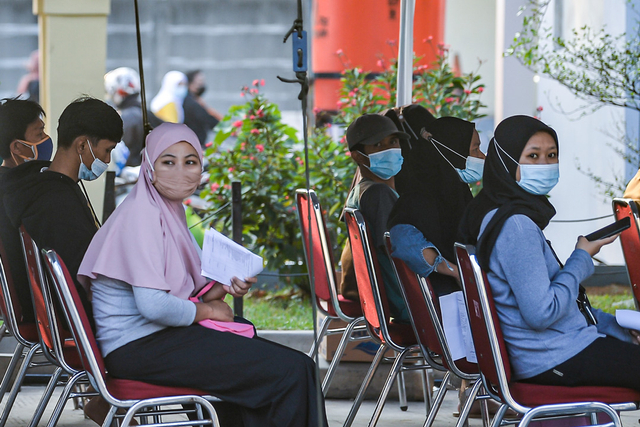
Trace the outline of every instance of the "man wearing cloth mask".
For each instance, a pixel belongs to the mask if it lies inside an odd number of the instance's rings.
[[[26,162],[36,160],[50,161],[53,145],[51,139],[44,131],[44,111],[40,105],[32,101],[16,99],[4,99],[0,104],[0,156],[3,160],[0,169],[0,238],[5,249],[8,265],[18,296],[19,303],[23,308],[21,321],[26,322],[35,322],[26,270],[24,262],[18,229],[11,224],[7,216],[2,199],[8,188],[5,177],[8,172],[19,166],[23,168]]]
[[[397,321],[409,322],[409,316],[391,264],[386,254],[384,237],[390,212],[398,198],[395,188],[394,176],[400,171],[403,163],[399,139],[409,139],[409,135],[399,130],[390,118],[376,114],[366,114],[353,121],[347,130],[346,137],[351,157],[358,165],[361,179],[350,192],[346,203],[346,207],[359,209],[367,222],[377,254],[379,264],[387,293],[391,315]],[[342,255],[343,279],[340,291],[343,296],[350,299],[358,299],[352,262],[347,261],[351,258],[350,248],[346,248]]]
[[[45,247],[55,249],[66,264],[75,283],[91,322],[93,322],[92,310],[83,287],[77,282],[76,275],[85,252],[93,236],[98,229],[99,223],[87,199],[78,185],[78,180],[96,180],[107,168],[111,152],[123,135],[123,123],[118,113],[104,102],[91,98],[81,98],[71,103],[61,114],[58,125],[58,147],[52,162],[32,161],[7,173],[5,177],[7,191],[3,199],[7,215],[15,228],[22,224],[41,249]]]

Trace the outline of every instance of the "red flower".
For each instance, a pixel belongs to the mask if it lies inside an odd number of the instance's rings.
[[[241,92],[240,96],[243,97],[245,96],[245,92]]]
[[[377,62],[377,66],[381,68],[385,68],[384,61],[380,59]]]
[[[538,106],[536,110],[539,112],[543,111],[543,107],[542,106]]]
[[[251,89],[249,90],[250,94],[258,94],[259,90],[258,92],[258,89]]]
[[[251,120],[255,120],[256,118],[256,116],[254,115],[250,115],[249,119]]]
[[[229,167],[228,170],[229,173],[232,173],[235,169],[235,167]]]
[[[472,93],[471,90],[467,89],[466,90],[465,88],[464,93],[468,95]]]
[[[254,79],[256,80],[253,80],[252,85],[255,86],[259,86],[259,82],[260,83],[258,79]]]
[[[256,146],[255,146],[257,151],[261,153],[264,152],[264,145],[260,144],[256,144]]]
[[[221,186],[217,183],[212,183],[210,187],[212,192],[217,192],[220,187]]]
[[[299,157],[295,157],[297,158],[295,159],[300,165],[304,165],[304,161]]]
[[[231,189],[231,185],[229,184],[227,184],[223,186],[224,189],[229,190]]]
[[[191,199],[185,199],[183,203],[188,206],[191,204]]]
[[[433,36],[431,35],[427,37],[428,38],[423,39],[423,43],[428,43],[432,41],[433,40]]]
[[[258,118],[259,117],[261,118],[264,117],[264,111],[261,109],[257,111]]]
[[[480,87],[477,89],[478,93],[483,93],[484,91],[484,87]]]
[[[244,151],[246,144],[247,143],[243,142],[240,145],[241,152],[242,151]]]
[[[234,127],[238,128],[242,127],[243,123],[243,121],[242,120],[238,120],[236,121],[231,125]]]
[[[213,143],[213,141],[210,141],[206,143],[205,146],[207,148],[211,147]]]
[[[395,46],[396,44],[396,40],[390,39],[389,39],[385,42],[390,46]]]
[[[350,151],[346,151],[345,155],[346,153],[346,156],[351,156],[351,152]]]
[[[265,86],[265,80],[263,79],[260,80],[260,85],[263,86]]]
[[[450,97],[446,97],[444,101],[447,103],[453,103],[455,100],[455,98]]]
[[[258,129],[251,129],[250,133],[253,134],[259,134],[260,132],[260,130]]]

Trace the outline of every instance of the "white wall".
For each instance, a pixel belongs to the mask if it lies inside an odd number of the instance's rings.
[[[556,130],[559,138],[560,182],[550,194],[551,200],[557,211],[554,220],[572,220],[598,217],[612,214],[611,204],[593,182],[575,167],[579,163],[583,169],[589,169],[606,180],[613,180],[613,175],[624,175],[625,163],[607,144],[616,142],[609,134],[614,134],[616,126],[625,129],[625,111],[620,108],[607,107],[585,117],[569,116],[560,111],[558,104],[565,111],[571,111],[585,104],[553,80],[542,77],[538,84],[533,83],[533,73],[522,66],[513,58],[505,58],[501,65],[497,59],[496,70],[496,123],[503,117],[519,114],[533,115],[537,106],[542,106],[541,120]],[[615,34],[625,31],[625,0],[563,0],[563,36],[570,35],[570,29],[587,25],[597,28],[605,24],[608,31]],[[609,218],[590,222],[564,223],[552,222],[545,231],[561,259],[566,259],[573,249],[578,234],[586,234],[611,222],[614,218]],[[497,37],[496,50],[507,48],[515,33],[521,29],[522,17],[515,16],[523,0],[497,0],[498,34],[503,30],[503,37]],[[602,250],[596,257],[606,263],[619,265],[624,263],[619,243],[615,242]],[[552,27],[554,20],[554,6],[552,2],[545,18],[544,27]],[[505,19],[500,23],[501,11]]]

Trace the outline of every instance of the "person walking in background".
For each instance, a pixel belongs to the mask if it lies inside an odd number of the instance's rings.
[[[144,145],[144,141],[145,137],[142,114],[142,108],[140,98],[140,81],[138,73],[133,69],[126,67],[121,67],[108,72],[104,77],[104,81],[107,98],[114,105],[121,116],[123,121],[123,140],[130,152],[125,166],[139,166],[141,163],[141,151]],[[160,125],[163,122],[155,116],[152,112],[148,111],[147,115],[150,125],[154,128]]]
[[[188,81],[188,92],[183,104],[184,112],[184,122],[197,136],[202,147],[204,147],[207,141],[207,135],[222,119],[222,115],[212,108],[207,105],[201,97],[206,89],[205,78],[204,73],[200,70],[193,70],[186,73]]]
[[[35,50],[31,54],[26,66],[27,73],[19,81],[16,91],[19,96],[24,96],[29,100],[39,103],[39,51]]]
[[[184,114],[183,103],[188,91],[188,80],[184,73],[177,71],[168,71],[162,79],[162,84],[158,93],[153,99],[150,104],[151,110],[158,118],[166,122],[177,123],[184,123]]]

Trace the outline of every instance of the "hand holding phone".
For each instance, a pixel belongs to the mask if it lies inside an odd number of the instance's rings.
[[[603,239],[617,234],[629,228],[631,224],[629,216],[624,218],[585,236],[586,239],[591,242],[597,240]]]

